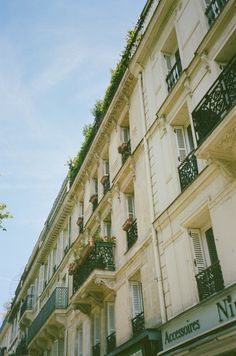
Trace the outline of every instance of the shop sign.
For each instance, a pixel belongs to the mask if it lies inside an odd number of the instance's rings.
[[[207,303],[200,304],[200,305],[195,307],[178,318],[177,316],[174,320],[167,323],[161,329],[162,336],[163,350],[173,347],[183,342],[187,341],[208,331],[221,326],[235,319],[236,321],[236,290],[229,290],[216,299],[212,300]]]

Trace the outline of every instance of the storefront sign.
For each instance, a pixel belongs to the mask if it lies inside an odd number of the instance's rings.
[[[165,324],[161,330],[162,336],[163,350],[171,348],[177,345],[207,332],[208,331],[221,326],[232,320],[236,319],[236,288],[230,288],[224,293],[210,301],[199,305],[193,308],[188,312],[185,313],[171,321]]]

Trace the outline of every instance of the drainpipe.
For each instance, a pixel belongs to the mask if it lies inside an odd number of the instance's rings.
[[[149,203],[151,214],[151,219],[153,223],[155,217],[154,206],[152,192],[152,188],[151,173],[149,155],[148,142],[146,136],[147,129],[146,120],[144,99],[143,90],[143,79],[142,72],[140,72],[138,77],[139,95],[140,95],[141,111],[143,135],[143,139],[145,159],[146,166],[147,178],[148,182],[147,187],[149,199]],[[156,278],[157,282],[160,305],[161,319],[163,324],[167,321],[167,317],[165,303],[163,285],[161,269],[160,261],[160,257],[157,232],[154,227],[152,222],[152,244],[154,255],[154,259]]]

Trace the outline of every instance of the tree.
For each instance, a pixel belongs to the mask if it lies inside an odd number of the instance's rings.
[[[2,224],[4,219],[12,218],[12,216],[9,212],[5,210],[7,206],[5,205],[7,204],[1,203],[0,204],[0,230],[6,231],[6,230],[3,226]]]

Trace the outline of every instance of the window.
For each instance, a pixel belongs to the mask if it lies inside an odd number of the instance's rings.
[[[110,302],[108,303],[107,304],[107,335],[110,335],[115,332],[115,304]]]
[[[141,283],[137,281],[133,281],[130,285],[131,285],[132,307],[132,310],[133,318],[143,312],[143,308],[142,293],[142,288]]]
[[[45,266],[43,263],[40,267],[39,272],[39,281],[38,294],[40,295],[42,292],[44,288],[44,279],[45,275],[44,274]]]
[[[195,271],[195,276],[197,284],[198,289],[199,299],[202,300],[223,289],[224,287],[224,282],[220,264],[218,258],[213,231],[211,227],[206,230],[190,229],[190,234],[192,245],[194,259]]]
[[[104,222],[104,236],[110,238],[111,236],[111,223],[109,222]]]
[[[109,174],[109,161],[108,160],[104,160],[103,163],[103,174],[104,176],[108,176]]]
[[[194,261],[196,272],[197,273],[201,272],[209,266],[214,264],[218,262],[218,257],[215,242],[214,236],[212,228],[209,228],[209,229],[201,231],[200,229],[191,229],[190,232],[191,239],[194,258]]]
[[[96,345],[100,343],[100,331],[101,319],[99,314],[94,314],[93,323],[93,344]]]
[[[129,141],[130,137],[129,132],[129,128],[127,127],[121,127],[121,140],[123,143],[127,143]]]
[[[176,143],[178,155],[178,158],[179,162],[183,162],[184,160],[190,152],[194,149],[194,145],[191,126],[190,124],[186,127],[182,126],[178,126],[174,127],[174,131],[176,138]]]
[[[127,204],[127,208],[128,218],[130,218],[134,220],[135,218],[134,200],[134,195],[126,195]]]
[[[93,194],[97,194],[98,192],[98,182],[97,178],[93,178],[92,183],[92,192]]]
[[[84,206],[83,202],[79,202],[79,217],[82,218],[83,218],[84,214]]]
[[[77,329],[76,336],[76,356],[83,356],[83,335],[82,328],[78,328],[80,329]]]

